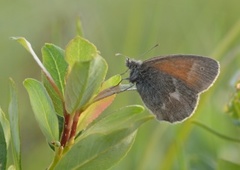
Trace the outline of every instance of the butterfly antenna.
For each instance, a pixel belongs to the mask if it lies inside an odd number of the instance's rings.
[[[140,58],[141,58],[151,51],[155,48],[159,46],[159,44],[157,44],[155,45],[141,55],[140,54]]]
[[[121,53],[116,53],[115,56],[122,56],[126,58],[124,59],[128,59],[129,57]]]
[[[121,53],[116,53],[115,56],[121,56],[125,57],[126,60],[129,60],[129,57]],[[124,70],[124,72],[120,74],[121,76],[128,72],[130,70],[128,69],[127,68],[125,72]]]

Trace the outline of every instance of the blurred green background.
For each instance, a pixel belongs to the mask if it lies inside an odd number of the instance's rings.
[[[124,58],[114,56],[119,52],[131,57],[144,60],[153,56],[179,53],[205,55],[219,60],[221,65],[221,73],[219,78],[211,89],[202,95],[196,113],[188,120],[179,124],[171,124],[154,120],[147,123],[140,128],[134,145],[128,155],[115,166],[111,170],[165,170],[169,169],[184,170],[201,170],[224,169],[225,164],[223,159],[240,165],[240,147],[239,143],[228,141],[221,138],[192,123],[193,120],[201,122],[222,134],[239,139],[240,130],[234,125],[233,121],[225,112],[225,107],[232,96],[240,62],[240,0],[234,0],[133,0],[117,0],[113,1],[107,0],[70,1],[62,0],[50,0],[35,1],[31,0],[11,1],[0,0],[0,86],[0,104],[3,110],[7,112],[9,97],[8,77],[12,77],[16,82],[19,94],[21,139],[23,170],[41,170],[46,168],[52,160],[53,155],[39,129],[34,118],[26,91],[23,87],[22,83],[25,78],[31,77],[40,79],[40,69],[26,50],[16,42],[8,38],[12,36],[23,36],[31,42],[36,53],[41,57],[41,48],[45,42],[50,42],[64,48],[70,39],[76,35],[76,20],[80,16],[85,38],[94,43],[109,65],[108,77],[126,71]],[[107,111],[110,112],[121,107],[131,104],[142,104],[138,92],[127,92],[119,95],[112,105]],[[142,57],[138,57],[156,44],[160,45]]]

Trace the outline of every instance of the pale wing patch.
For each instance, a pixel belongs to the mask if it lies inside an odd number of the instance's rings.
[[[166,106],[164,102],[161,107],[161,109],[166,110]]]
[[[174,92],[169,94],[170,96],[171,97],[179,101],[180,101],[180,93],[177,91]]]

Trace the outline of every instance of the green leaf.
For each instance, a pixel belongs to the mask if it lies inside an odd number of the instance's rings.
[[[14,40],[15,40],[21,44],[29,53],[33,54],[34,53],[35,54],[30,43],[23,37],[10,37]]]
[[[121,80],[121,76],[119,75],[115,75],[109,78],[109,79],[105,81],[101,87],[100,91],[102,91],[113,86],[115,86],[119,84]]]
[[[42,74],[42,81],[53,103],[54,107],[55,110],[58,115],[63,116],[63,103],[64,103],[63,101],[57,92],[56,92],[51,84],[44,74]]]
[[[6,117],[4,112],[3,112],[1,108],[0,109],[0,123],[3,129],[4,133],[5,140],[7,145],[7,149],[8,148],[11,137],[10,128],[9,122]]]
[[[10,140],[10,126],[8,121],[4,113],[0,107],[0,166],[1,166],[0,168],[4,170],[6,169],[8,150],[8,148]]]
[[[47,76],[52,80],[52,78],[50,74],[47,70],[43,65],[32,48],[31,44],[23,37],[12,37],[12,39],[18,41],[28,52],[32,55],[34,59],[42,70],[46,75]]]
[[[68,65],[64,58],[64,50],[52,44],[45,44],[42,49],[42,51],[43,63],[47,70],[48,70],[57,86],[61,92],[63,94],[64,94],[65,82],[65,77],[67,70]]]
[[[7,157],[7,144],[5,139],[4,132],[2,125],[1,123],[0,125],[0,151],[1,149],[0,156],[0,163],[1,169],[5,170],[6,169]]]
[[[200,127],[201,127],[213,134],[219,137],[220,138],[224,139],[229,141],[236,142],[240,143],[240,140],[237,138],[235,138],[228,136],[225,135],[220,133],[221,132],[216,131],[213,129],[207,126],[203,123],[197,121],[193,121],[191,122],[199,126]]]
[[[114,113],[110,114],[98,121],[94,123],[85,131],[81,135],[76,141],[74,145],[69,152],[66,153],[56,167],[57,170],[68,169],[76,169],[93,170],[97,169],[102,170],[108,169],[118,162],[125,156],[131,147],[136,133],[137,128],[144,123],[149,120],[154,118],[154,116],[143,112],[143,107],[139,106],[130,106],[122,109]]]
[[[58,94],[49,81],[46,77],[47,76],[43,75],[43,79],[44,85],[48,92],[53,102],[55,110],[59,115],[63,115],[63,100],[65,84],[65,77],[67,70],[67,66],[68,66],[64,58],[64,50],[52,44],[44,44],[46,45],[42,48],[43,62],[44,65],[51,75],[58,89],[61,94]]]
[[[154,116],[151,114],[143,112],[144,108],[143,106],[137,105],[131,105],[133,106],[128,106],[120,109],[117,111],[107,115],[103,118],[102,119],[91,124],[89,128],[84,132],[85,135],[89,135],[91,133],[106,133],[116,130],[123,129],[127,128],[130,132],[134,131],[132,129],[136,130],[141,124],[148,120],[153,119],[154,119]]]
[[[10,102],[8,111],[9,113],[9,120],[11,132],[12,144],[13,158],[16,169],[19,170],[21,169],[21,159],[20,144],[19,127],[19,116],[17,94],[15,84],[13,80],[11,78],[10,81]]]
[[[240,90],[238,89],[237,88],[229,103],[226,111],[230,114],[230,116],[236,120],[239,120],[240,118],[240,100],[239,102],[240,96]]]
[[[67,112],[71,114],[80,109],[84,107],[98,90],[105,77],[107,69],[107,65],[105,60],[100,56],[98,56],[93,59],[89,61],[83,62],[76,62],[73,67],[68,77],[66,82],[65,95],[65,104]]]
[[[43,133],[49,142],[56,141],[58,141],[59,137],[58,121],[56,113],[52,102],[46,90],[42,84],[36,80],[32,79],[27,79],[24,81],[24,85],[28,92],[33,110],[37,121]]]
[[[82,61],[87,61],[92,59],[96,57],[98,54],[96,47],[91,43],[87,40],[82,38],[79,36],[78,36],[74,38],[74,39],[69,42],[66,48],[66,59],[71,69],[75,63],[75,62]]]

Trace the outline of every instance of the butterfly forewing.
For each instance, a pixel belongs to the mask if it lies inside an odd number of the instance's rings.
[[[143,65],[147,65],[151,67],[153,67],[160,71],[172,76],[175,78],[180,80],[184,82],[188,87],[197,92],[200,92],[206,90],[214,81],[217,76],[219,72],[219,63],[216,61],[210,58],[200,56],[190,55],[171,55],[173,56],[160,57],[156,57],[149,60],[144,61]]]

